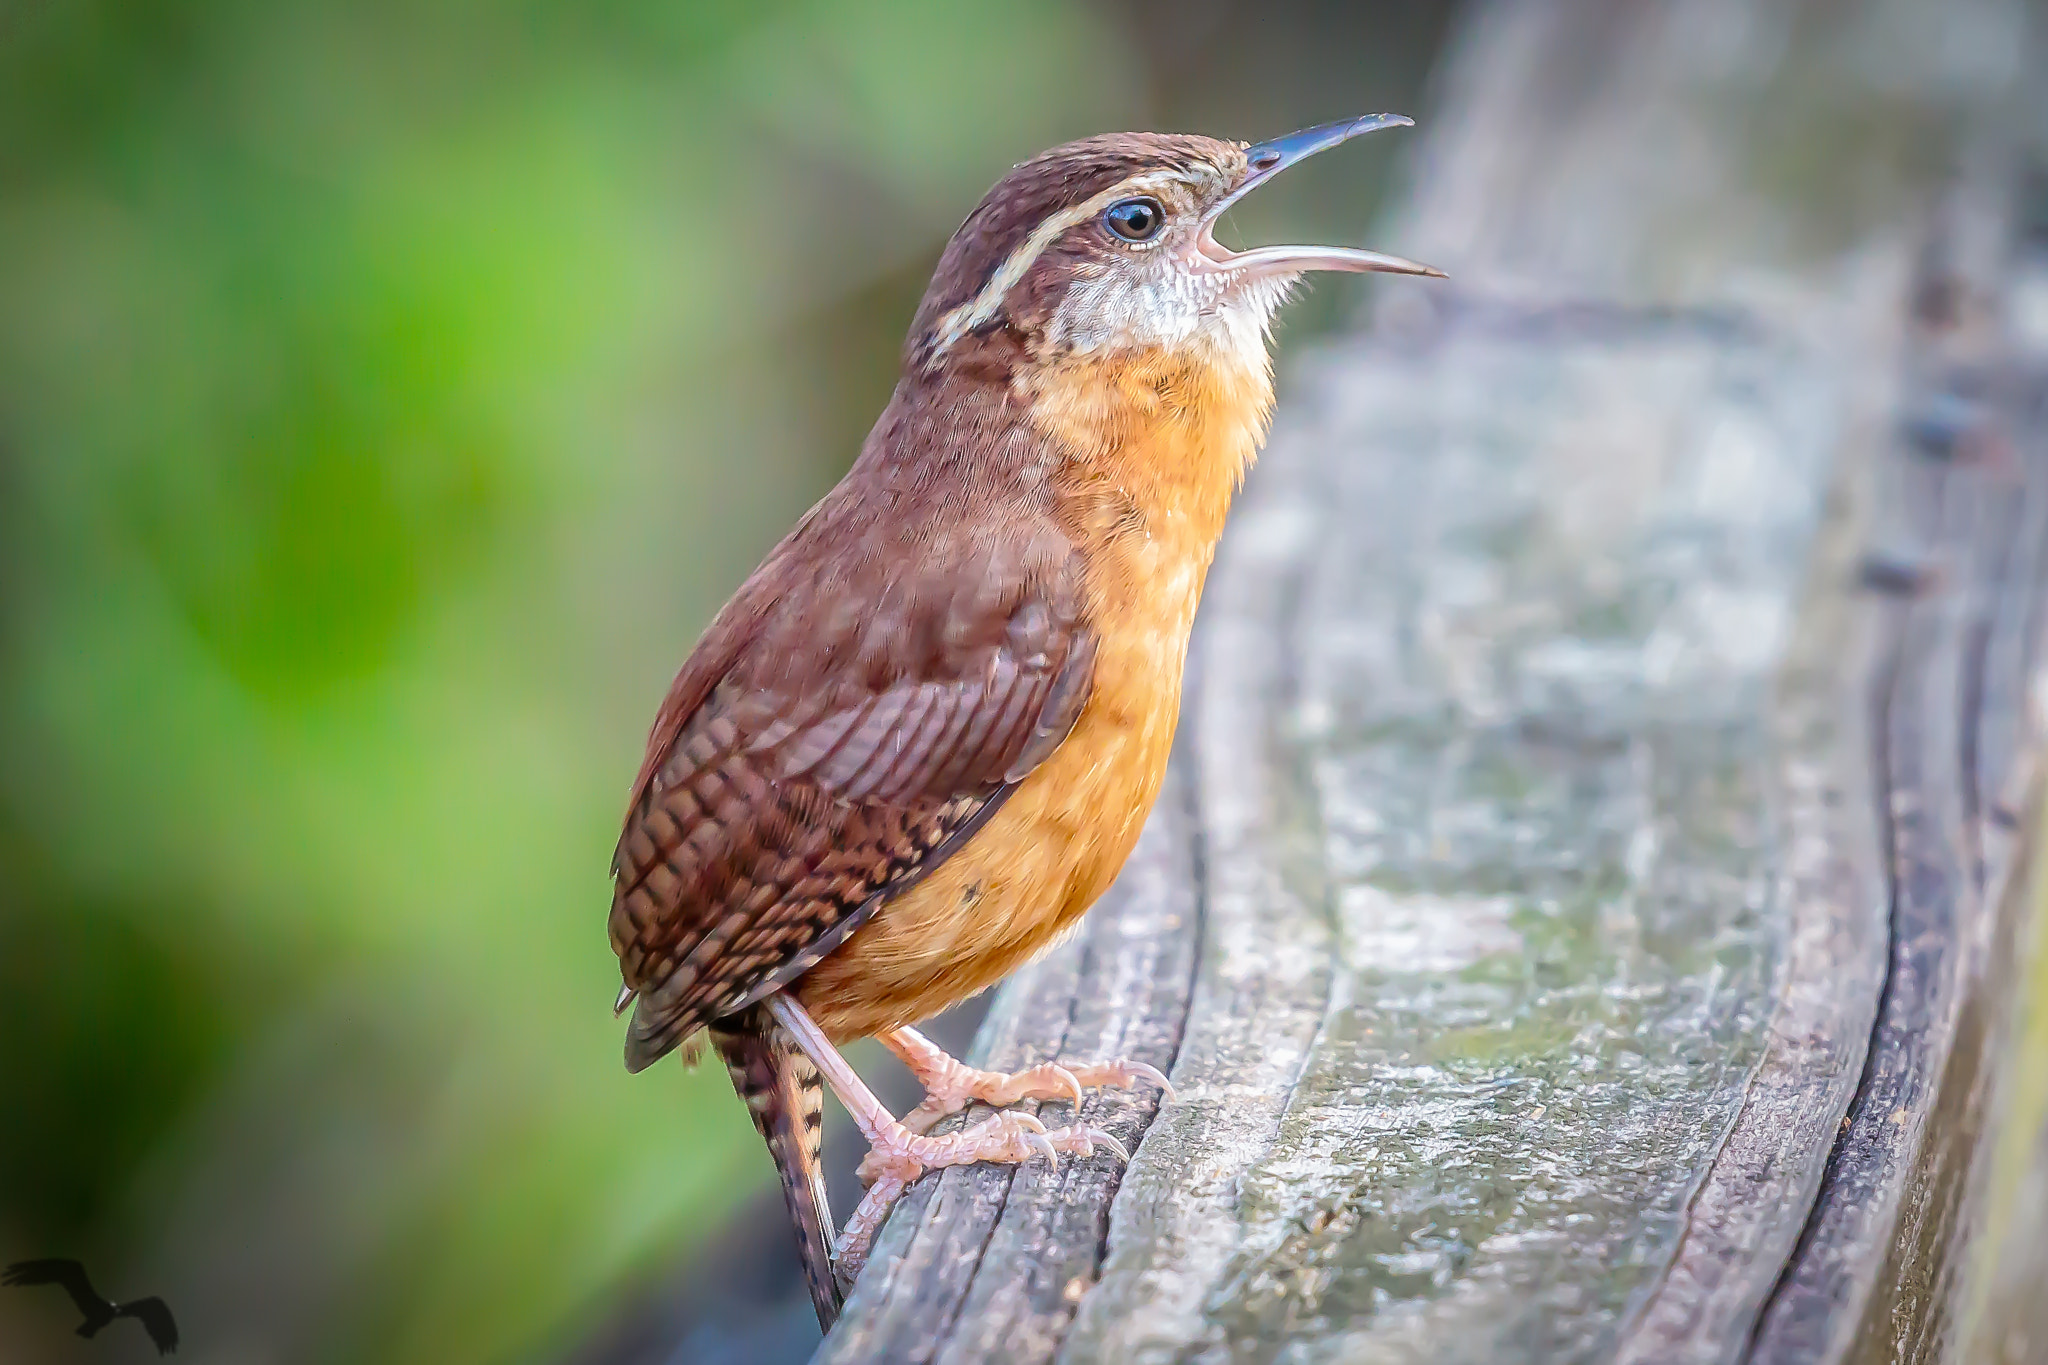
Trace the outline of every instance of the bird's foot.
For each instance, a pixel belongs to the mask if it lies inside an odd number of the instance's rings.
[[[1074,1125],[1049,1130],[1037,1117],[1015,1112],[1002,1112],[953,1134],[933,1135],[902,1122],[890,1122],[875,1135],[870,1151],[859,1167],[859,1176],[869,1189],[840,1235],[836,1257],[841,1282],[850,1285],[863,1265],[873,1238],[897,1198],[926,1170],[985,1162],[1020,1164],[1039,1154],[1054,1162],[1060,1152],[1090,1157],[1099,1143],[1127,1162],[1130,1155],[1114,1137],[1098,1129]]]
[[[872,1149],[859,1170],[868,1192],[840,1238],[833,1262],[842,1288],[851,1286],[867,1256],[873,1238],[896,1199],[926,1170],[983,1162],[1023,1163],[1038,1154],[1055,1161],[1061,1151],[1089,1157],[1100,1143],[1128,1162],[1129,1154],[1113,1136],[1081,1123],[1050,1130],[1035,1116],[1005,1110],[955,1133],[934,1135],[926,1131],[935,1121],[977,1099],[1005,1105],[1031,1098],[1072,1098],[1079,1104],[1083,1084],[1128,1086],[1147,1079],[1172,1095],[1165,1077],[1149,1065],[1125,1062],[1070,1068],[1049,1064],[1011,1075],[978,1070],[957,1062],[912,1029],[902,1028],[881,1037],[927,1086],[928,1098],[912,1115],[915,1123],[894,1119],[794,998],[778,991],[766,1001],[769,1012],[811,1060],[846,1108]]]
[[[1113,1086],[1130,1090],[1141,1080],[1156,1086],[1170,1100],[1175,1092],[1162,1072],[1147,1064],[1120,1059],[1103,1063],[1067,1065],[1049,1062],[1013,1073],[982,1070],[959,1062],[913,1029],[905,1028],[883,1035],[883,1041],[906,1064],[926,1091],[926,1099],[902,1121],[915,1132],[926,1132],[941,1119],[979,1101],[1000,1109],[1026,1100],[1073,1100],[1077,1117],[1085,1089]]]
[[[1114,1137],[1100,1130],[1077,1125],[1048,1130],[1042,1121],[1031,1115],[1006,1111],[951,1134],[933,1135],[899,1122],[884,1130],[858,1169],[862,1181],[870,1185],[886,1178],[910,1182],[926,1170],[986,1161],[1020,1164],[1039,1154],[1054,1162],[1060,1152],[1090,1156],[1098,1142],[1128,1161],[1128,1153]]]

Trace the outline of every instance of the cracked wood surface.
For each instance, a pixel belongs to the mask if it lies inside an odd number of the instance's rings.
[[[1271,448],[1233,520],[1205,600],[1170,784],[1130,867],[1074,939],[1005,988],[974,1052],[984,1066],[1126,1055],[1169,1071],[1180,1096],[1091,1095],[1084,1115],[1137,1147],[1135,1157],[936,1172],[896,1210],[820,1361],[1667,1361],[1936,1359],[1954,1343],[1966,1298],[1993,1316],[2023,1298],[1965,1285],[1959,1246],[1990,1198],[1976,1138],[1995,1110],[2021,928],[2042,588],[2048,568],[2047,346],[1998,311],[2027,281],[2005,126],[2030,41],[2018,3],[1865,4],[1501,2],[1469,14],[1390,245],[1449,267],[1452,289],[1386,288],[1377,324],[1294,367]]]

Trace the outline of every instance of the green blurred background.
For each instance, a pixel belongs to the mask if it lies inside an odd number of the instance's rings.
[[[1255,138],[1372,108],[1416,109],[1450,13],[1444,4],[1055,3],[366,0],[0,0],[0,1256],[82,1255],[111,1294],[164,1293],[198,1362],[504,1362],[578,1357],[630,1299],[688,1280],[770,1169],[719,1071],[624,1074],[605,921],[615,824],[655,702],[704,621],[786,524],[843,470],[890,389],[901,332],[945,236],[1007,165],[1057,140],[1117,127],[1159,127]],[[1395,147],[1372,146],[1280,183],[1237,215],[1242,238],[1358,241]],[[139,1334],[76,1342],[67,1311],[17,1295],[0,1307],[0,1360],[149,1359]],[[1326,325],[1359,297],[1341,283],[1295,313],[1291,335]],[[668,1359],[653,1341],[611,1357]]]

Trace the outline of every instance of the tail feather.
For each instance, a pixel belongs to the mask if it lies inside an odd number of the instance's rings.
[[[711,1026],[711,1037],[774,1160],[797,1237],[806,1277],[822,1327],[829,1331],[843,1302],[835,1270],[835,1233],[821,1162],[822,1140],[823,1082],[815,1066],[762,1005]]]

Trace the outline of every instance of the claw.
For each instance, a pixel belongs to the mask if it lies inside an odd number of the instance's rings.
[[[1077,1076],[1066,1067],[1056,1064],[1050,1064],[1050,1070],[1053,1077],[1063,1083],[1071,1093],[1076,1116],[1078,1116],[1084,1099],[1082,1086]]]
[[[1123,1063],[1123,1069],[1129,1074],[1130,1080],[1125,1082],[1125,1088],[1134,1088],[1132,1083],[1139,1079],[1148,1080],[1160,1089],[1163,1099],[1170,1101],[1177,1098],[1175,1090],[1168,1078],[1158,1069],[1148,1064],[1133,1062]]]
[[[1130,1154],[1120,1141],[1106,1132],[1099,1130],[1090,1130],[1089,1135],[1093,1141],[1100,1142],[1116,1154],[1122,1164],[1128,1166],[1131,1159]]]
[[[1042,1131],[1026,1135],[1025,1142],[1036,1152],[1044,1156],[1050,1166],[1058,1167],[1058,1153],[1051,1139]]]

